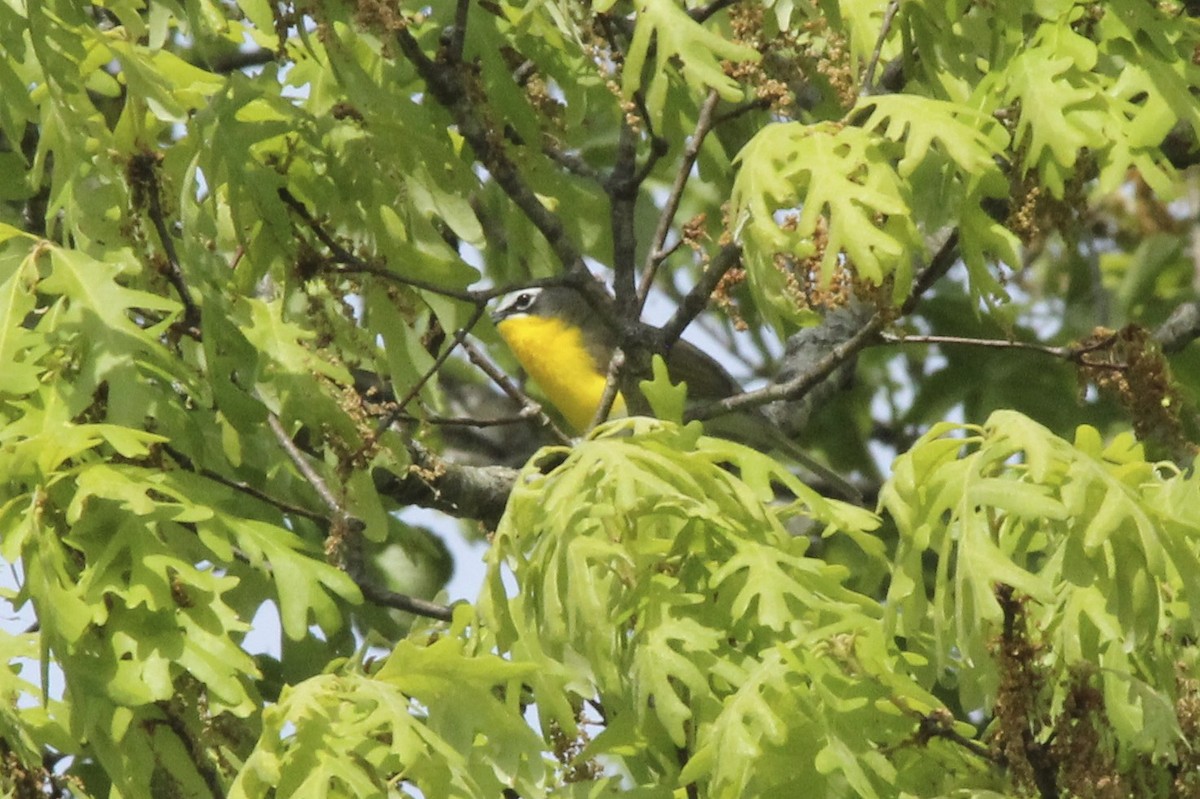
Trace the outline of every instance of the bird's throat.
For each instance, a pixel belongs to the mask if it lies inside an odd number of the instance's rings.
[[[525,370],[578,433],[586,430],[594,418],[607,382],[604,366],[597,366],[583,342],[581,331],[556,318],[522,316],[502,320],[496,327]],[[624,399],[618,394],[612,410],[613,416],[624,412]]]

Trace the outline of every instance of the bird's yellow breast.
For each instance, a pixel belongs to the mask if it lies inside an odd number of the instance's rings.
[[[585,431],[592,421],[603,394],[607,378],[596,366],[583,343],[581,330],[553,317],[519,316],[502,320],[497,325],[497,329],[526,371],[576,431]],[[624,410],[624,399],[618,394],[611,413],[618,414]]]

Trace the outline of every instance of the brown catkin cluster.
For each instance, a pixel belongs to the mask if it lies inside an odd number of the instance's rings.
[[[1117,332],[1097,327],[1092,334],[1074,347],[1081,381],[1091,383],[1117,400],[1130,415],[1135,433],[1139,440],[1155,442],[1166,447],[1173,457],[1185,457],[1195,453],[1196,446],[1187,440],[1180,417],[1183,402],[1177,391],[1166,359],[1146,328],[1136,325],[1129,325]]]

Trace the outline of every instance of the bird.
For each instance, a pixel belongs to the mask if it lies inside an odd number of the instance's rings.
[[[564,285],[516,289],[499,297],[490,316],[497,330],[524,370],[577,433],[584,433],[595,419],[607,385],[611,359],[617,344],[617,332],[578,289]],[[845,479],[804,452],[758,410],[708,422],[707,427],[713,432],[759,449],[778,449],[824,479],[840,494],[852,501],[861,501],[861,494]],[[672,380],[686,382],[689,399],[699,401],[720,399],[741,391],[735,379],[713,358],[685,340],[677,340],[664,355]],[[613,401],[610,416],[622,416],[626,411],[625,399],[619,392]]]

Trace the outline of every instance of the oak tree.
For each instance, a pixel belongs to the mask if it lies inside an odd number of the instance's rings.
[[[740,0],[443,0],[425,5],[388,0],[7,0],[0,10],[0,557],[10,566],[0,638],[0,790],[7,796],[351,797],[1196,796],[1200,790],[1200,482],[1194,474],[1200,323],[1197,271],[1200,6],[1190,0]],[[573,285],[605,309],[622,354],[608,366],[636,412],[574,437],[499,341],[486,312],[500,293],[525,285]],[[757,408],[863,492],[863,503],[839,501],[817,475],[717,434],[720,418]],[[698,405],[653,360],[682,335],[713,354],[747,390]],[[487,574],[477,596],[448,597],[443,590],[458,540],[487,537]],[[415,524],[408,508],[438,511],[444,524]]]

